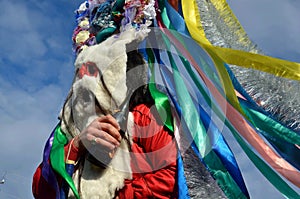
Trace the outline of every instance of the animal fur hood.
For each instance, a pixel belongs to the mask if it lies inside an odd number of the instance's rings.
[[[71,139],[77,135],[97,117],[101,115],[112,114],[119,106],[123,102],[127,95],[126,77],[127,57],[127,51],[126,46],[131,43],[141,41],[147,35],[147,31],[142,33],[133,28],[130,28],[117,35],[113,35],[98,45],[91,46],[84,49],[78,56],[75,62],[75,76],[71,89],[60,114],[62,131],[66,133],[67,137]],[[73,179],[77,188],[81,193],[81,198],[86,199],[96,198],[107,199],[113,198],[116,190],[121,189],[124,185],[124,179],[131,179],[131,175],[129,147],[124,138],[113,159],[106,169],[97,167],[87,160],[83,161],[78,170],[73,174]],[[133,120],[128,118],[128,128],[129,130]],[[100,108],[100,112],[95,110],[97,104]],[[71,192],[70,198],[73,198]],[[127,132],[128,139],[130,139]]]

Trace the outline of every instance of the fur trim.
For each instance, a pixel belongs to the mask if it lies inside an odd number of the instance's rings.
[[[84,128],[96,117],[102,114],[112,113],[124,100],[127,94],[126,79],[126,67],[127,60],[126,45],[132,42],[144,38],[137,38],[136,30],[132,28],[125,31],[116,36],[115,34],[103,42],[97,45],[89,47],[82,51],[78,56],[75,63],[76,70],[84,64],[88,62],[93,62],[102,74],[102,76],[89,76],[85,75],[81,78],[75,77],[73,85],[60,116],[62,123],[61,125],[62,129],[70,139],[78,134]],[[132,179],[130,160],[130,149],[127,142],[123,139],[120,146],[116,152],[114,158],[106,169],[102,169],[85,160],[84,165],[80,165],[81,168],[77,169],[73,176],[74,183],[80,191],[82,199],[94,199],[98,198],[105,199],[109,199],[114,198],[115,192],[124,186],[124,179]],[[133,124],[133,116],[129,113],[127,137],[130,141]],[[101,108],[102,113],[95,113],[95,97]],[[70,191],[70,198],[74,198],[73,193]],[[105,83],[105,85],[102,84],[102,79]]]
[[[103,169],[94,165],[87,160],[86,159],[80,176],[80,168],[74,173],[73,178],[77,189],[81,191],[80,195],[81,199],[111,199],[115,197],[115,192],[123,188],[125,179],[132,179],[132,173],[130,163],[130,152],[129,147],[127,142],[123,139],[120,146],[116,152],[114,157],[107,168]],[[133,115],[129,112],[128,121],[128,129],[126,135],[128,140],[132,142],[131,138],[133,127]],[[74,198],[73,192],[70,192],[69,198]]]
[[[126,45],[134,41],[143,39],[147,34],[144,34],[143,38],[136,38],[137,31],[133,28],[132,28],[122,32],[118,35],[114,35],[108,38],[108,39],[97,45],[91,46],[82,51],[78,56],[75,62],[75,68],[78,69],[84,64],[88,62],[93,62],[102,74],[100,78],[100,74],[96,77],[84,76],[81,79],[76,77],[69,95],[61,112],[60,118],[62,119],[62,129],[70,138],[76,136],[88,123],[85,117],[90,118],[94,114],[90,112],[91,116],[83,112],[87,109],[93,108],[87,105],[84,101],[86,96],[83,96],[87,93],[92,93],[95,97],[100,105],[103,112],[102,114],[110,114],[123,102],[126,97],[127,92],[126,81],[126,66],[127,60]],[[105,85],[102,84],[101,77],[105,83]]]

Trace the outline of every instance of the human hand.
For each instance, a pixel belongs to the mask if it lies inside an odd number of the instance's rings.
[[[92,147],[97,147],[100,149],[107,151],[113,151],[116,147],[120,146],[121,136],[119,132],[120,128],[118,123],[115,119],[115,118],[110,115],[105,115],[107,116],[102,116],[97,118],[89,125],[76,137],[74,141],[74,145],[80,150],[78,151],[88,150]]]

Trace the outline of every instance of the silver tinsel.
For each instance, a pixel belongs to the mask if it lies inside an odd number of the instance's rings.
[[[271,74],[251,69],[230,65],[230,67],[237,79],[249,95],[262,107],[276,119],[287,126],[296,131],[300,132],[300,82],[275,76]],[[243,36],[243,40],[241,40],[236,33],[242,27],[235,26],[233,25],[229,27],[224,21],[224,20],[214,6],[209,0],[197,0],[198,7],[201,14],[201,21],[205,31],[206,36],[213,45],[256,53],[263,54],[261,50],[250,40],[246,34]]]

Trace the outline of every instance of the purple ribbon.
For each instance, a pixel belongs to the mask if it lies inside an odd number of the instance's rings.
[[[55,131],[59,124],[58,124],[52,132],[45,145],[44,150],[43,158],[42,171],[42,175],[49,185],[52,186],[55,191],[56,195],[56,199],[58,199],[60,198],[58,182],[54,172],[50,164],[49,160],[50,156],[50,152],[52,147],[54,136]]]

